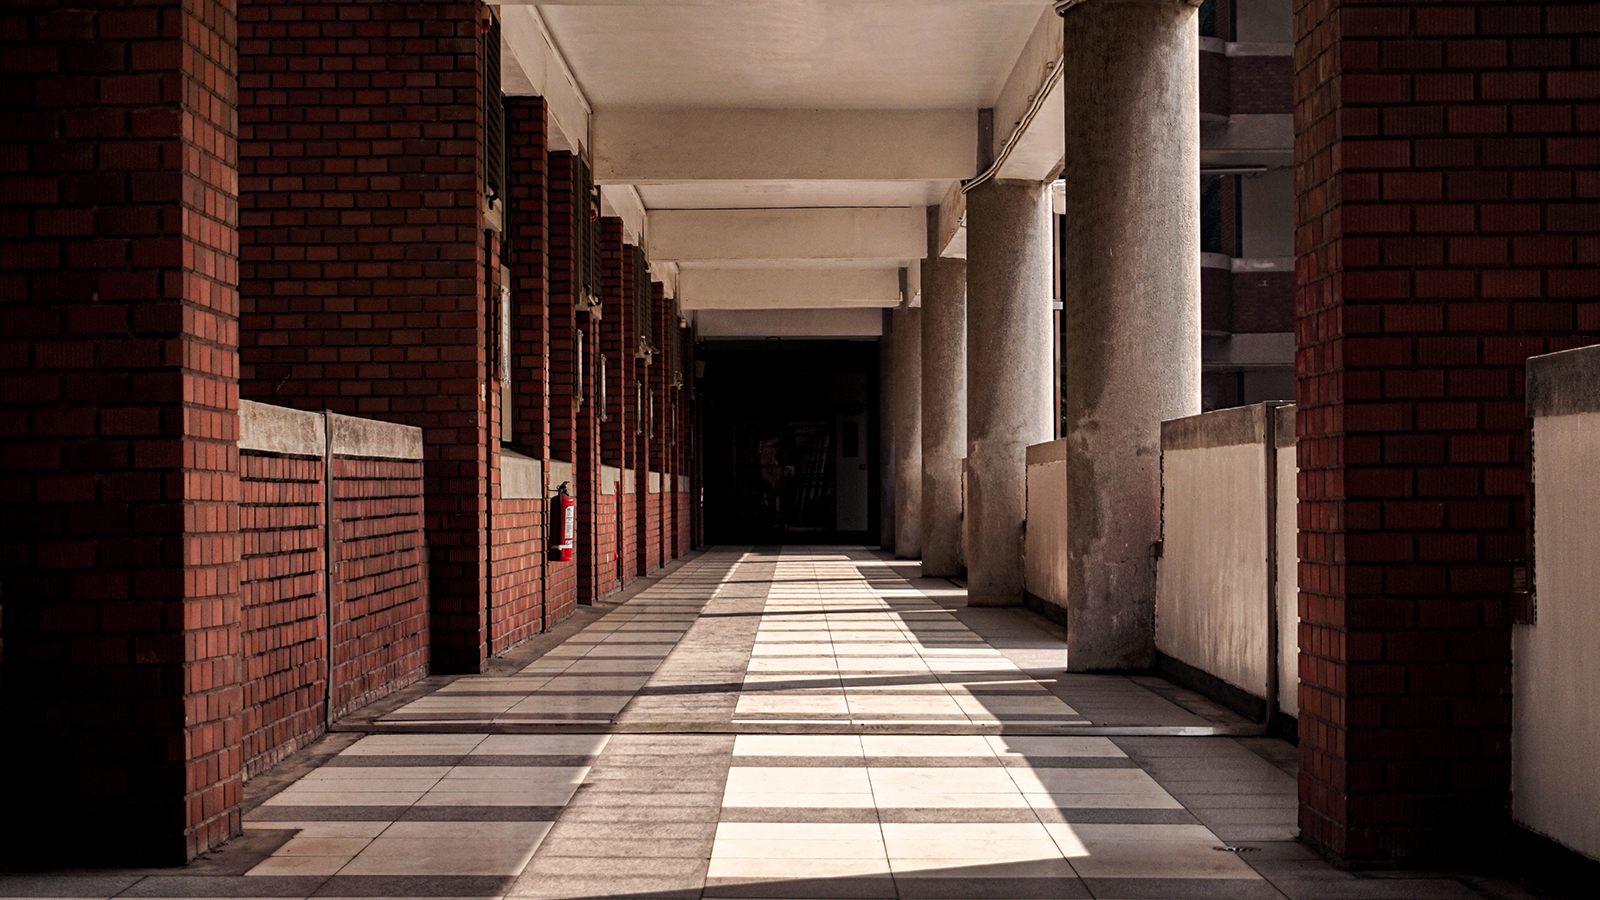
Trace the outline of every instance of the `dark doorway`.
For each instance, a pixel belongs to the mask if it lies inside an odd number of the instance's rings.
[[[860,341],[767,341],[708,341],[696,357],[706,364],[698,388],[704,402],[706,536],[710,543],[862,542],[876,532],[877,344]]]

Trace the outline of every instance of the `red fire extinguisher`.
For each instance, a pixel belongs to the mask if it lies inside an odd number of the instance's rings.
[[[553,561],[573,561],[576,539],[576,501],[568,493],[568,483],[562,483],[552,504],[549,558]]]

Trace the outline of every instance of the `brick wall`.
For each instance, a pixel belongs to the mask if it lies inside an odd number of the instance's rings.
[[[542,631],[546,626],[541,577],[544,563],[544,502],[539,500],[497,500],[494,505],[490,623],[490,652],[497,654]]]
[[[1490,846],[1508,811],[1509,601],[1513,570],[1525,557],[1527,422],[1521,390],[1526,357],[1600,340],[1600,95],[1600,6],[1547,3],[1344,4],[1335,0],[1296,0],[1297,334],[1301,654],[1301,822],[1305,839],[1344,859],[1364,861],[1472,854]]]
[[[237,244],[234,13],[230,4],[88,0],[71,6],[8,4],[0,14],[3,57],[0,144],[0,299],[0,382],[4,520],[0,567],[5,603],[4,719],[25,741],[9,741],[12,770],[28,774],[4,794],[9,818],[30,824],[6,849],[34,864],[69,845],[75,862],[181,863],[238,831],[241,783],[239,585],[237,410]]]
[[[255,775],[324,733],[326,722],[327,645],[324,624],[326,601],[324,574],[324,471],[321,457],[286,456],[247,451],[241,454],[242,619],[241,650],[244,658],[242,736],[245,773]]]
[[[242,0],[239,11],[242,391],[249,398],[307,409],[325,408],[424,428],[433,664],[441,672],[474,671],[485,656],[487,414],[481,385],[486,371],[485,274],[498,268],[486,247],[482,214],[481,30],[478,5],[444,0],[335,0]]]
[[[1229,295],[1231,303],[1231,330],[1235,333],[1279,333],[1292,331],[1294,318],[1293,301],[1295,286],[1294,272],[1259,271],[1232,273]]]
[[[429,659],[428,561],[424,537],[424,468],[420,461],[334,457],[332,464],[334,550],[332,646],[333,712],[335,718],[425,676]]]

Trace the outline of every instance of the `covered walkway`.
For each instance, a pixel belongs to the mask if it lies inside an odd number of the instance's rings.
[[[553,640],[536,639],[490,674],[433,679],[378,706],[247,787],[246,835],[184,869],[0,876],[0,896],[111,897],[946,898],[1464,898],[1528,896],[1512,885],[1439,873],[1361,875],[1335,870],[1297,841],[1295,750],[1234,715],[1156,679],[1067,674],[1064,644],[1054,626],[1020,609],[967,609],[964,589],[863,548],[715,549],[692,557],[617,604],[585,610]]]

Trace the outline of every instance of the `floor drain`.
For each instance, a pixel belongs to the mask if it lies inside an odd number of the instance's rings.
[[[1260,848],[1250,847],[1222,846],[1213,847],[1214,850],[1222,852],[1233,852],[1237,853],[1246,852],[1255,852]]]

